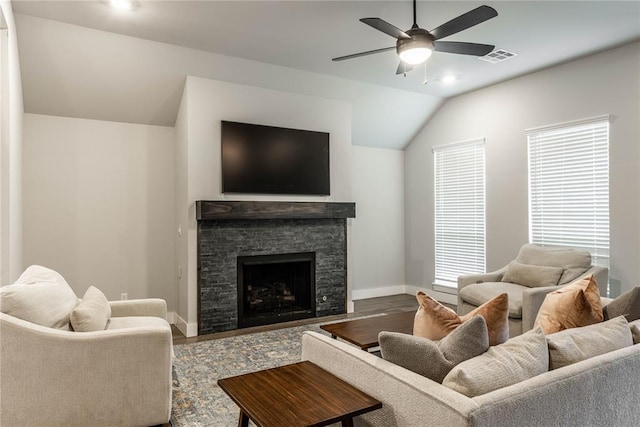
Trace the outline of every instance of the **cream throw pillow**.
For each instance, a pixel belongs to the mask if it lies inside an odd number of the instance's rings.
[[[63,277],[55,271],[39,265],[32,265],[26,269],[14,284],[0,287],[0,308],[2,312],[32,323],[47,327],[65,330],[70,330],[70,313],[78,302],[78,298]]]
[[[510,262],[504,275],[501,281],[518,284],[523,286],[532,287],[540,287],[553,286],[557,285],[560,278],[563,273],[564,269],[560,267],[542,266],[523,264],[513,261]]]
[[[535,320],[534,327],[541,327],[545,334],[549,334],[571,328],[586,326],[592,324],[602,322],[603,316],[598,286],[594,276],[590,275],[578,281],[547,294]]]
[[[111,309],[108,301],[104,294],[97,288],[90,286],[84,295],[83,299],[73,310],[70,317],[71,324],[75,332],[88,332],[101,330],[105,329],[111,316]]]
[[[593,357],[633,345],[632,333],[628,323],[623,315],[608,321],[583,327],[569,329],[555,333],[546,336],[549,350],[550,369],[555,369],[575,363]]]
[[[417,311],[414,320],[413,335],[434,340],[441,340],[461,324],[476,315],[480,315],[485,319],[489,335],[489,344],[493,346],[505,342],[509,337],[508,312],[508,295],[504,293],[497,296],[464,316],[459,316],[456,312],[440,303],[423,292],[418,290],[416,297],[420,306]]]
[[[549,358],[545,336],[541,329],[537,328],[519,336],[510,339],[503,344],[492,347],[485,353],[481,355],[463,362],[454,367],[444,379],[443,385],[469,397],[473,397],[488,393],[492,391],[518,383],[548,371]]]

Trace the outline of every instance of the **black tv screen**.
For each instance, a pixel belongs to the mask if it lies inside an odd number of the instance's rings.
[[[222,192],[238,193],[285,194],[312,195],[330,195],[329,143],[329,133],[276,127],[227,121],[221,121]]]

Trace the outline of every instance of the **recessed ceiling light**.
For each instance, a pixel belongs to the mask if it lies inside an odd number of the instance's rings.
[[[134,0],[109,0],[109,3],[113,8],[121,10],[129,10],[133,9],[134,4]]]
[[[446,75],[441,78],[441,82],[444,84],[450,84],[454,83],[457,79],[455,75],[449,74],[450,75]]]

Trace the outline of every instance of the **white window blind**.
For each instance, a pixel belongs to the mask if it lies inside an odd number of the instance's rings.
[[[457,284],[457,277],[462,274],[481,273],[485,271],[485,168],[484,139],[441,146],[433,148],[435,169],[435,284],[455,288]]]
[[[535,129],[527,131],[529,155],[530,215],[530,239],[532,243],[549,246],[563,246],[591,251],[593,264],[609,267],[609,162],[608,158],[609,136],[609,117],[605,116],[562,125]]]

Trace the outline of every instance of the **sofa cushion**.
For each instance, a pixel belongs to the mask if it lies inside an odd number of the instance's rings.
[[[528,287],[540,287],[553,286],[557,285],[560,278],[564,270],[562,267],[543,266],[522,264],[515,261],[510,262],[502,279],[502,282],[508,282],[517,284]]]
[[[623,315],[629,322],[640,319],[640,287],[635,287],[634,289],[619,296],[605,306],[603,308],[603,312],[604,320],[612,319],[618,316]]]
[[[512,338],[503,344],[492,347],[484,354],[460,363],[450,371],[443,381],[443,385],[469,397],[473,397],[488,393],[494,390],[512,385],[548,371],[549,359],[546,340],[544,334],[539,327],[522,335]]]
[[[547,294],[535,320],[534,327],[541,327],[545,333],[549,334],[571,328],[585,326],[603,321],[603,316],[598,287],[592,274],[574,283]]]
[[[0,309],[4,313],[42,326],[70,331],[70,314],[78,302],[78,298],[62,276],[53,270],[37,265],[32,265],[25,270],[15,283],[0,288]]]
[[[468,321],[463,323],[440,341],[433,341],[429,339],[395,332],[380,332],[379,337],[382,358],[440,383],[452,368],[461,362],[484,353],[489,347],[488,331],[484,318],[480,316],[475,316]]]
[[[104,294],[97,288],[90,286],[85,293],[81,302],[75,307],[71,313],[70,318],[71,325],[74,331],[81,332],[88,332],[100,330],[104,330],[111,315],[111,309],[108,301]]]
[[[629,325],[623,315],[611,320],[583,327],[569,329],[554,333],[546,336],[549,350],[549,357],[550,369],[555,369],[575,363],[593,357],[633,345],[632,335]]]
[[[506,282],[486,282],[482,283],[477,283],[466,286],[458,291],[459,296],[464,301],[475,306],[479,306],[503,293],[507,293],[508,297],[508,316],[515,319],[520,319],[522,316],[522,311],[523,291],[529,288],[518,284]]]
[[[577,278],[591,267],[591,254],[587,251],[578,250],[569,248],[545,247],[532,244],[525,244],[521,248],[515,261],[523,264],[544,266],[561,267],[564,269],[563,273],[558,282],[559,286],[569,283]]]
[[[508,294],[501,294],[483,304],[471,312],[461,317],[456,312],[440,303],[423,292],[419,291],[416,296],[420,306],[415,314],[413,335],[434,340],[440,340],[456,328],[463,322],[468,320],[477,314],[485,318],[489,334],[489,344],[494,346],[507,340],[509,334],[508,319]]]

